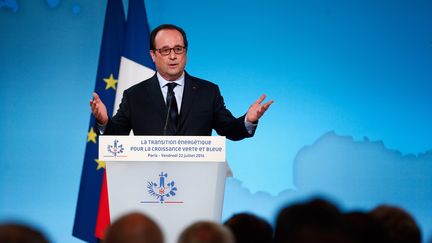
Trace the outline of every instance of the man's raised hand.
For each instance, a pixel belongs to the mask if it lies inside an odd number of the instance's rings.
[[[263,95],[254,102],[250,107],[247,113],[246,118],[247,121],[252,123],[256,123],[263,115],[270,106],[270,105],[275,101],[271,100],[263,104],[260,104],[265,100],[266,96],[264,93]]]
[[[101,125],[106,125],[108,122],[108,116],[106,107],[100,98],[97,93],[94,92],[93,95],[94,98],[90,100],[90,104],[92,112],[92,113],[96,119],[97,122]]]

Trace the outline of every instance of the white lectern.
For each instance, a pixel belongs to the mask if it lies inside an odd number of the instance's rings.
[[[157,222],[163,231],[166,242],[175,243],[181,231],[194,222],[201,220],[220,222],[221,217],[226,177],[230,174],[225,155],[226,150],[225,143],[225,137],[205,136],[200,137],[170,136],[99,136],[99,159],[106,162],[110,216],[112,222],[122,215],[134,211],[142,212],[151,217]]]

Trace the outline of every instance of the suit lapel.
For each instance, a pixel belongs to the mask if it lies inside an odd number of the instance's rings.
[[[159,107],[159,113],[161,117],[162,121],[165,121],[167,110],[166,104],[162,93],[158,79],[156,74],[148,81],[149,83],[148,89],[148,93],[150,96],[151,100],[150,104],[154,104]]]
[[[194,101],[196,94],[198,88],[196,83],[186,72],[185,75],[185,84],[181,106],[180,117],[178,125],[179,131],[180,131],[190,111]]]

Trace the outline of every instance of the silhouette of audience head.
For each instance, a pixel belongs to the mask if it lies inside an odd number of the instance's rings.
[[[385,230],[381,223],[366,213],[362,212],[350,212],[343,214],[341,222],[341,228],[344,233],[348,235],[351,240],[356,243],[388,243],[388,238]]]
[[[234,215],[223,224],[230,229],[234,236],[236,243],[269,243],[273,241],[273,230],[271,225],[267,221],[252,214],[244,213]]]
[[[47,243],[49,242],[43,234],[39,231],[35,229],[25,225],[12,223],[5,224],[0,224],[0,242],[9,243]]]
[[[409,213],[402,209],[397,207],[386,205],[382,205],[377,207],[370,212],[370,215],[381,222],[387,232],[390,242],[395,243],[421,243],[421,231],[413,217]]]
[[[178,243],[234,243],[235,241],[233,236],[230,230],[226,227],[217,223],[202,221],[193,224],[186,228],[182,233],[179,238]]]
[[[152,219],[145,215],[140,213],[131,213],[121,217],[114,222],[109,228],[105,237],[104,243],[121,243],[125,242],[132,243],[163,243],[163,236],[161,231],[159,227]]]
[[[279,213],[277,217],[275,229],[274,240],[277,243],[307,243],[318,242],[325,243],[329,242],[334,243],[351,242],[347,236],[341,232],[340,227],[341,213],[337,207],[328,201],[321,199],[314,199],[301,203],[296,203],[283,208]]]

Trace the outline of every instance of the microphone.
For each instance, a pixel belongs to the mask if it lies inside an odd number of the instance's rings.
[[[163,135],[167,135],[167,130],[168,122],[171,110],[172,103],[172,99],[175,98],[173,95],[168,93],[167,96],[169,97],[169,101],[168,106],[166,117],[163,131]]]

